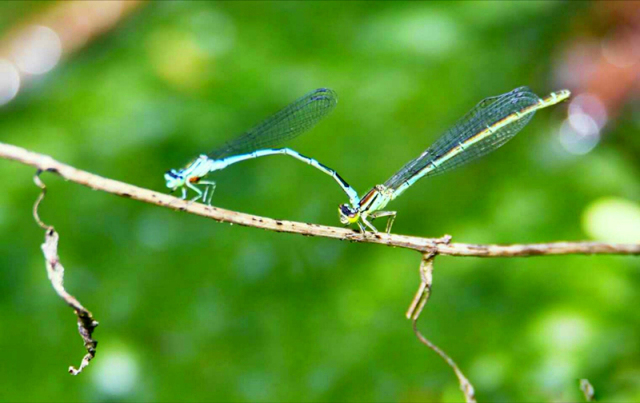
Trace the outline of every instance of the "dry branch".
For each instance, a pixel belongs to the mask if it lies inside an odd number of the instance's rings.
[[[38,168],[38,174],[42,171],[52,172],[67,180],[98,190],[160,206],[209,218],[217,221],[281,232],[295,233],[307,236],[316,236],[358,242],[379,244],[410,249],[420,252],[423,256],[420,269],[421,285],[407,313],[407,317],[412,320],[414,333],[420,341],[439,355],[454,371],[467,402],[475,402],[474,388],[453,360],[442,350],[425,338],[417,329],[417,320],[430,295],[432,282],[433,260],[438,255],[489,257],[507,257],[576,254],[605,254],[640,255],[640,244],[614,244],[595,242],[558,242],[537,244],[505,245],[482,245],[451,243],[448,235],[441,238],[426,238],[392,234],[361,233],[348,229],[267,218],[189,202],[164,193],[160,193],[96,175],[59,162],[48,156],[0,142],[0,158],[12,160]],[[40,225],[47,230],[46,241],[43,245],[49,276],[57,292],[75,311],[78,317],[78,327],[88,352],[85,356],[79,369],[70,368],[70,373],[78,374],[94,356],[96,343],[90,335],[98,324],[81,304],[62,287],[62,270],[57,253],[57,232],[40,221],[37,215],[37,206],[44,194],[44,189],[34,208],[34,216]]]
[[[0,157],[35,167],[41,170],[55,173],[67,180],[98,190],[160,206],[209,218],[217,221],[281,232],[295,233],[307,236],[315,236],[367,243],[381,244],[415,250],[423,254],[428,253],[455,256],[500,257],[577,254],[607,254],[640,255],[640,244],[615,244],[596,242],[560,242],[536,244],[492,245],[480,245],[456,243],[449,243],[449,237],[429,238],[392,234],[376,234],[368,233],[362,234],[350,229],[274,219],[242,213],[196,203],[191,203],[164,193],[160,193],[96,175],[59,162],[48,156],[30,151],[16,146],[0,143]]]

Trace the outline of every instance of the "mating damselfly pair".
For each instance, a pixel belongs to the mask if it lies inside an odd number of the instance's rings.
[[[220,170],[238,162],[269,155],[288,155],[316,168],[332,177],[347,195],[350,202],[339,206],[339,217],[342,224],[357,225],[363,233],[367,229],[377,232],[371,221],[381,217],[388,217],[386,232],[390,231],[397,212],[383,210],[388,204],[421,178],[439,175],[490,153],[510,140],[529,122],[537,110],[559,103],[570,96],[570,91],[564,90],[554,92],[544,98],[540,98],[527,87],[519,87],[507,93],[482,100],[420,155],[406,164],[383,184],[376,185],[362,197],[334,170],[289,148],[272,148],[285,141],[292,139],[310,129],[333,110],[337,103],[337,96],[332,90],[323,88],[312,91],[275,114],[254,128],[207,155],[201,155],[182,169],[169,171],[165,174],[166,186],[172,190],[181,189],[183,200],[187,195],[187,188],[197,193],[193,201],[202,199],[209,205],[215,188],[215,182],[202,180],[209,173]]]

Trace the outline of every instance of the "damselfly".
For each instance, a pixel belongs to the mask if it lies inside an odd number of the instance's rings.
[[[270,148],[283,142],[294,138],[313,127],[334,109],[337,103],[336,93],[329,89],[320,88],[305,95],[267,119],[254,128],[207,155],[201,155],[182,169],[172,169],[165,173],[166,186],[172,190],[181,189],[183,200],[187,195],[187,189],[193,190],[196,194],[193,201],[202,199],[209,205],[215,188],[215,182],[203,180],[206,175],[212,172],[221,170],[238,162],[269,155],[288,155],[310,165],[331,176],[347,194],[354,208],[358,205],[359,199],[357,194],[335,171],[313,159],[305,156],[289,148]],[[200,189],[197,185],[204,185],[204,190]]]
[[[510,92],[497,96],[484,99],[462,118],[430,147],[415,159],[409,162],[383,184],[377,185],[362,197],[356,206],[345,204],[339,206],[340,221],[344,224],[357,224],[364,233],[365,226],[374,232],[378,231],[369,221],[381,217],[389,217],[387,223],[387,233],[389,232],[396,216],[396,211],[383,211],[387,204],[401,194],[421,178],[441,174],[474,160],[500,147],[513,137],[530,121],[536,110],[550,106],[567,99],[570,95],[570,91],[564,90],[552,93],[544,99],[540,98],[527,87],[520,87]]]

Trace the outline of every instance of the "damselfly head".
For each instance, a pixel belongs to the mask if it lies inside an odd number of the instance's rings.
[[[354,224],[359,221],[360,215],[359,211],[348,204],[341,204],[339,207],[339,214],[340,222],[345,225]]]
[[[184,178],[181,173],[175,170],[176,169],[171,169],[165,173],[164,177],[166,182],[166,187],[173,190],[184,185]]]

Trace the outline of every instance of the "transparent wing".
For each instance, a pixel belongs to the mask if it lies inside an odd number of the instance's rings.
[[[213,159],[218,159],[233,155],[244,154],[258,149],[271,148],[281,143],[296,137],[314,126],[334,109],[337,103],[337,97],[334,91],[325,88],[321,88],[313,91],[300,98],[267,119],[254,128],[235,139],[228,142],[220,148],[211,152],[208,156]]]
[[[527,87],[519,87],[512,91],[501,95],[484,99],[480,102],[432,145],[418,157],[408,163],[392,176],[384,185],[391,189],[395,189],[420,172],[426,167],[433,162],[432,169],[424,176],[434,176],[443,173],[481,157],[503,145],[512,138],[530,121],[535,112],[529,113],[498,129],[490,135],[474,143],[473,137],[509,116],[526,108],[540,103],[541,99]],[[461,145],[462,149],[454,153],[452,151]],[[451,152],[451,156],[447,160],[446,156]]]

